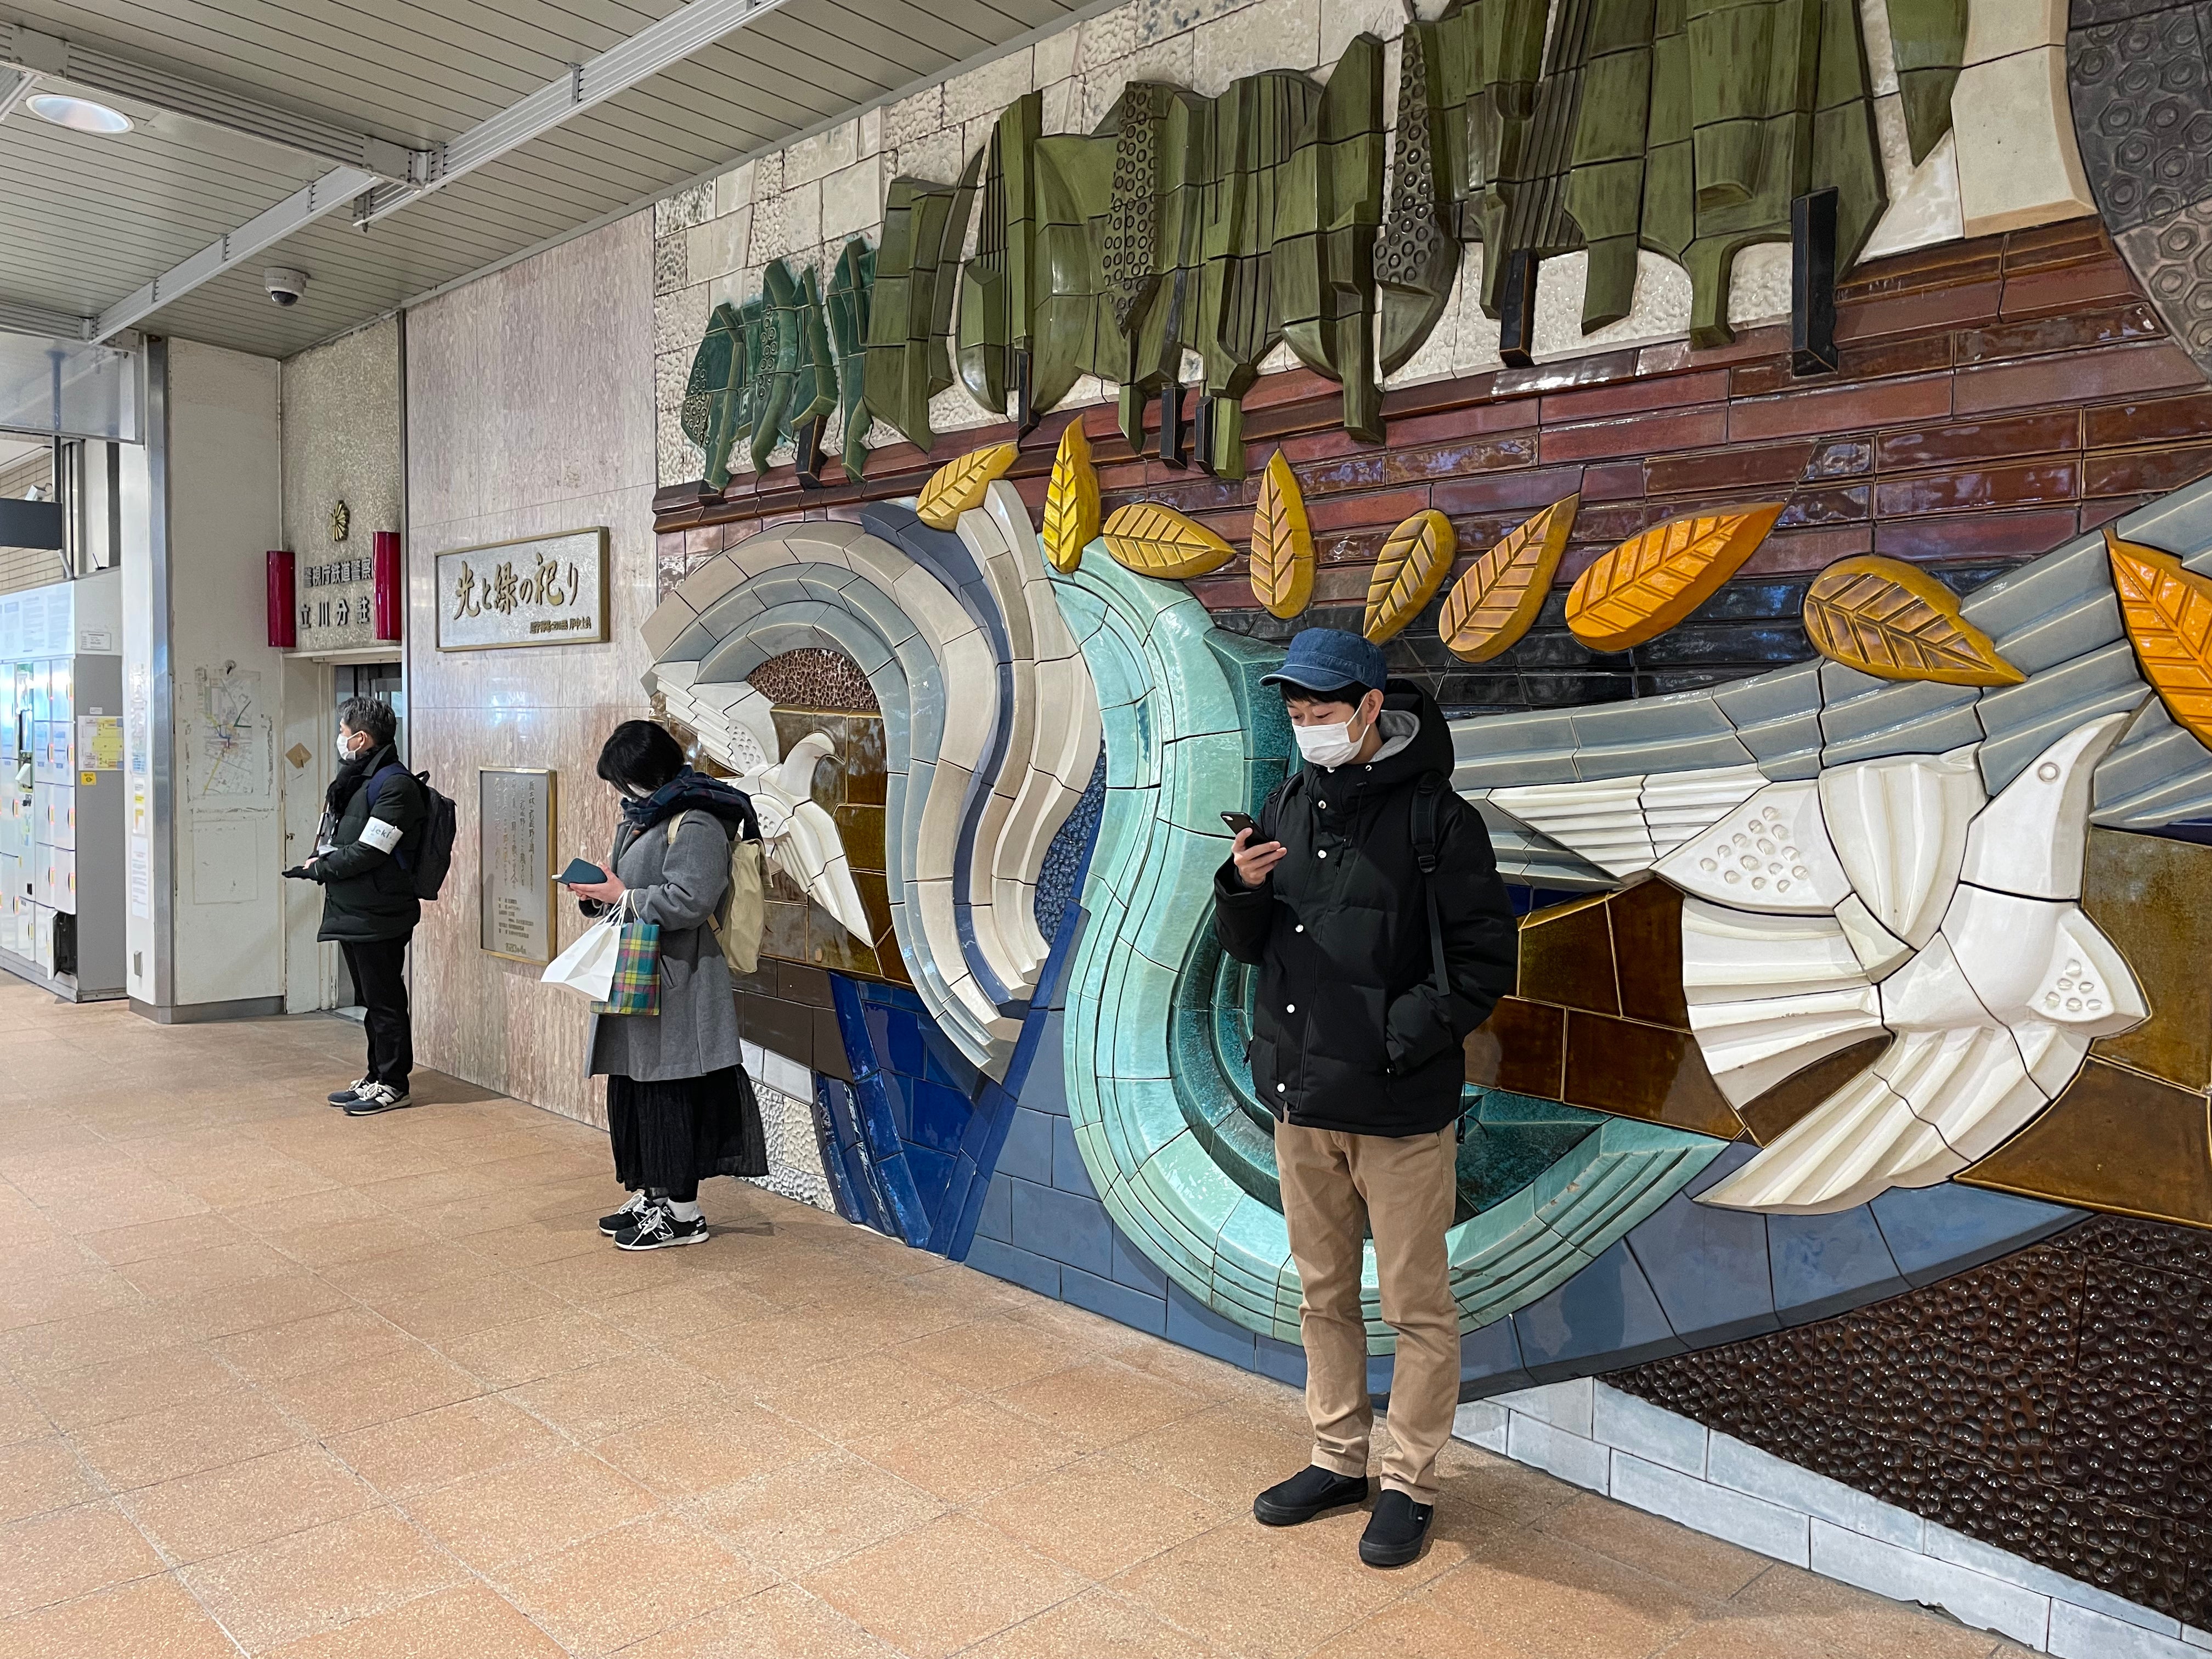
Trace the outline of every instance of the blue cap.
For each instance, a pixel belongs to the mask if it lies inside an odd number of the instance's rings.
[[[1312,627],[1301,631],[1291,639],[1285,660],[1279,668],[1262,677],[1262,684],[1285,683],[1311,690],[1330,690],[1354,683],[1371,689],[1385,686],[1388,672],[1382,650],[1358,634],[1339,629]]]

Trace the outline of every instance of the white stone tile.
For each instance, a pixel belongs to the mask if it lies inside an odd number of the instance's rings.
[[[944,125],[942,83],[937,83],[882,107],[880,143],[884,148],[895,148],[914,143],[939,131]]]
[[[817,181],[853,163],[857,158],[858,127],[854,121],[845,121],[784,149],[784,183],[787,190]]]
[[[2066,38],[2068,7],[2064,0],[1972,0],[1968,9],[1968,22],[1963,63],[1973,64],[2046,46],[2063,46]]]
[[[1504,1455],[1508,1450],[1509,1410],[1493,1401],[1481,1400],[1458,1405],[1454,1416],[1453,1433],[1455,1437]]]
[[[1687,1474],[1702,1478],[1705,1472],[1708,1432],[1705,1425],[1600,1382],[1595,1388],[1592,1425],[1595,1440]]]
[[[813,1081],[810,1068],[774,1051],[762,1050],[763,1077],[770,1086],[796,1097],[812,1098]]]
[[[1860,258],[1873,258],[1959,238],[1963,234],[1963,213],[1960,192],[1955,134],[1947,133],[1917,167],[1913,162],[1901,95],[1893,95],[1875,100],[1875,113],[1889,204],[1875,224]]]
[[[2051,1620],[2051,1599],[1998,1579],[1923,1555],[1917,1555],[1815,1518],[1811,1522],[1811,1571],[1897,1599],[1940,1607],[1974,1628],[1991,1630],[2039,1650],[2045,1646]]]
[[[2191,1626],[2184,1625],[2181,1629],[2182,1640],[2187,1644],[2198,1650],[2212,1650],[2212,1631],[2207,1631]]]
[[[736,212],[723,215],[694,227],[687,233],[689,275],[692,283],[704,283],[742,268],[748,263],[751,216],[750,205]]]
[[[1759,243],[1739,251],[1732,264],[1728,318],[1732,325],[1739,326],[1787,317],[1791,308],[1791,252],[1787,241]]]
[[[980,116],[996,117],[1000,111],[1032,88],[1033,60],[1030,48],[1023,47],[947,80],[943,86],[943,120],[947,124],[963,123]]]
[[[1932,1522],[1926,1524],[1926,1554],[2052,1597],[2054,1605],[2063,1600],[2114,1620],[2178,1639],[2181,1632],[2179,1620]]]
[[[956,182],[965,158],[962,133],[958,128],[946,128],[901,143],[896,152],[895,173],[943,185]]]
[[[1717,1431],[1708,1437],[1706,1477],[1716,1483],[1806,1514],[1916,1553],[1922,1552],[1925,1523],[1917,1516]]]
[[[1899,86],[1894,60],[1893,40],[1889,25],[1887,11],[1888,0],[1858,0],[1863,35],[1868,57],[1870,88],[1877,97],[1898,94]],[[1993,0],[1997,4],[2011,4],[2013,0]],[[1991,0],[1978,0],[1978,3],[1990,3]]]
[[[1972,65],[1963,71],[1953,94],[1953,104],[1965,234],[1976,237],[2084,215],[2095,211],[2076,149],[2065,83],[2063,47],[2046,46]]]
[[[1680,1522],[1693,1529],[1801,1567],[1808,1565],[1810,1519],[1808,1516],[1649,1462],[1626,1451],[1613,1453],[1610,1493],[1616,1500]]]
[[[1081,109],[1081,83],[1071,76],[1048,82],[1042,89],[1040,124],[1041,132],[1047,136],[1073,131]]]
[[[719,176],[716,181],[716,206],[718,213],[726,214],[750,205],[756,168],[754,162],[749,161]]]
[[[824,240],[840,240],[880,225],[886,185],[881,155],[876,155],[829,176],[821,184],[820,232]]]
[[[1087,76],[1130,55],[1139,46],[1139,6],[1133,2],[1083,21],[1079,30],[1079,41],[1073,67],[1075,73]]]
[[[1316,64],[1325,70],[1337,63],[1357,34],[1368,32],[1387,43],[1395,40],[1405,27],[1406,15],[1400,0],[1319,0],[1319,33]],[[1386,58],[1386,106],[1395,76],[1395,67]],[[1390,115],[1386,107],[1386,123]]]
[[[1080,28],[1069,27],[1037,40],[1032,49],[1032,76],[1036,85],[1043,86],[1071,76],[1074,71]]]
[[[2051,1616],[2049,1651],[2063,1659],[2195,1659],[2203,1650],[2179,1639],[2178,1622],[2172,1635],[2164,1634],[2067,1602],[2053,1600]]]
[[[1595,1393],[1595,1379],[1583,1378],[1495,1395],[1496,1401],[1516,1413],[1559,1427],[1583,1438],[1592,1438]]]
[[[1506,1455],[1517,1462],[1540,1468],[1576,1485],[1602,1492],[1608,1488],[1610,1450],[1595,1442],[1516,1411],[1511,1413],[1508,1431]]]
[[[862,159],[878,154],[883,147],[884,112],[880,105],[863,112],[857,120],[856,156]]]

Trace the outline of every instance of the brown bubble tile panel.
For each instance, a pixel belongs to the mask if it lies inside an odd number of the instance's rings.
[[[879,704],[864,673],[851,658],[827,647],[806,647],[786,652],[761,664],[748,678],[750,684],[776,704],[807,709],[878,712]]]
[[[2051,1106],[2008,1141],[1956,1178],[1964,1183],[2102,1210],[2212,1228],[2212,1121],[2205,1096],[2093,1057]]]

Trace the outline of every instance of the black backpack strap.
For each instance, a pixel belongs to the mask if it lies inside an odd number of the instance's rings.
[[[1419,779],[1413,804],[1413,830],[1416,862],[1423,876],[1427,921],[1435,983],[1440,995],[1449,997],[1450,990],[1439,912],[1432,879],[1438,865],[1438,823],[1441,798],[1447,781],[1441,773],[1430,772]]]

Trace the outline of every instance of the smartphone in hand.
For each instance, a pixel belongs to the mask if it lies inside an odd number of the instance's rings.
[[[597,866],[579,858],[574,860],[557,878],[559,884],[569,886],[601,884],[607,879],[606,873]]]
[[[1224,811],[1220,815],[1222,820],[1233,836],[1247,830],[1257,831],[1255,820],[1249,814],[1240,811]]]

